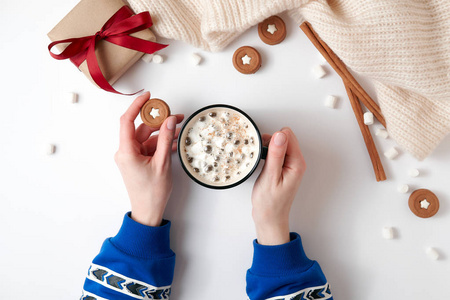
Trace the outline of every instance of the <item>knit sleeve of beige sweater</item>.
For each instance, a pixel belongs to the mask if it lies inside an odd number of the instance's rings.
[[[389,133],[396,142],[418,159],[422,160],[432,152],[450,131],[450,1],[444,0],[254,0],[129,0],[130,6],[137,12],[149,10],[156,24],[151,28],[159,35],[166,38],[181,40],[208,51],[220,51],[241,33],[268,17],[287,10],[290,16],[299,24],[305,21],[310,22],[317,33],[344,62],[352,70],[372,80],[376,90],[376,96],[386,120]]]

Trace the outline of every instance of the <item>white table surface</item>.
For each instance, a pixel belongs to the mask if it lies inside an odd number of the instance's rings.
[[[163,51],[166,61],[161,65],[137,62],[115,86],[119,91],[133,91],[144,88],[168,102],[173,112],[189,115],[198,108],[214,103],[226,103],[240,107],[255,120],[262,132],[272,133],[284,126],[290,126],[298,136],[308,169],[291,211],[291,230],[301,233],[305,249],[310,258],[318,260],[331,285],[335,299],[442,299],[450,281],[449,199],[450,195],[450,138],[445,139],[432,155],[420,163],[403,151],[394,162],[381,157],[389,180],[381,183],[376,182],[363,140],[340,79],[328,65],[328,75],[319,81],[312,76],[310,68],[323,62],[316,50],[298,27],[284,15],[288,28],[286,40],[278,46],[268,46],[260,41],[254,26],[220,53],[207,53],[175,40]],[[106,237],[115,235],[121,224],[124,213],[130,209],[125,188],[112,158],[118,147],[119,118],[134,98],[107,93],[95,87],[68,61],[56,61],[48,55],[46,34],[78,1],[37,1],[22,1],[3,2],[0,14],[1,38],[1,85],[2,97],[0,113],[1,144],[0,149],[0,279],[3,299],[78,299],[88,267]],[[175,187],[164,217],[172,220],[171,245],[177,256],[172,299],[245,299],[245,274],[251,263],[255,233],[251,217],[251,189],[261,168],[245,183],[234,189],[219,191],[206,189],[192,182],[181,168],[178,159],[174,154]],[[407,205],[409,194],[397,193],[397,185],[408,183],[413,190],[422,187],[432,189],[440,199],[441,207],[437,215],[429,219],[421,219],[412,214]],[[248,76],[237,73],[230,61],[234,50],[243,45],[253,46],[261,52],[263,66],[256,74]],[[322,106],[328,94],[340,96],[337,110]],[[44,143],[55,143],[58,151],[52,156],[43,155],[39,150]],[[375,139],[380,153],[397,144],[391,139]],[[381,235],[383,226],[393,226],[396,232],[395,240],[384,240]],[[79,93],[79,104],[66,103],[61,95],[71,91]],[[431,246],[438,250],[442,257],[437,262],[428,258],[424,250]],[[198,67],[190,64],[189,55],[196,51],[205,59]],[[417,168],[422,172],[418,178],[408,178],[409,168]],[[370,86],[364,86],[376,98]],[[374,124],[372,131],[381,125]]]

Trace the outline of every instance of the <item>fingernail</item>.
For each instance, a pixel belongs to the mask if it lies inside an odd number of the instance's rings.
[[[168,121],[167,124],[167,129],[172,130],[174,130],[176,126],[176,117],[174,116],[170,116]]]
[[[280,146],[284,145],[286,141],[286,135],[284,133],[280,132],[278,132],[275,136],[274,141],[275,145]]]

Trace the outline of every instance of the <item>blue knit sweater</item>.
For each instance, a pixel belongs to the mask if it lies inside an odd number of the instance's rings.
[[[109,238],[104,242],[100,252],[94,259],[88,271],[83,290],[82,300],[121,299],[125,300],[140,299],[169,299],[174,272],[175,260],[175,254],[170,248],[169,236],[170,232],[170,221],[164,220],[160,227],[151,227],[140,224],[131,219],[130,213],[125,215],[121,229],[115,237]],[[326,278],[317,262],[309,260],[304,252],[299,234],[291,233],[291,242],[276,246],[263,246],[254,241],[254,252],[253,263],[247,274],[247,295],[252,300],[260,300],[264,299],[283,300],[333,299]],[[212,294],[210,299],[216,298]]]

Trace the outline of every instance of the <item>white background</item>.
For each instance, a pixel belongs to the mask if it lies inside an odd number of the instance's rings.
[[[404,152],[393,162],[382,157],[388,180],[381,183],[376,182],[363,140],[340,79],[328,65],[328,76],[320,80],[312,77],[311,68],[323,62],[316,50],[298,27],[284,15],[288,28],[286,40],[278,46],[268,46],[260,41],[254,26],[220,53],[207,53],[180,42],[168,41],[171,45],[163,51],[166,61],[160,65],[137,62],[114,87],[121,91],[151,90],[153,96],[166,100],[174,113],[190,114],[199,108],[214,103],[226,103],[240,107],[254,119],[262,132],[272,133],[284,126],[291,126],[298,137],[308,165],[307,171],[291,212],[291,230],[301,233],[307,255],[320,263],[331,285],[335,299],[441,299],[447,297],[450,278],[449,200],[450,194],[450,138],[445,139],[430,157],[420,163]],[[48,41],[46,34],[78,1],[8,1],[3,3],[0,15],[1,41],[0,179],[0,260],[2,299],[78,299],[88,267],[106,237],[115,235],[129,206],[127,194],[112,157],[118,147],[119,118],[134,98],[107,93],[94,87],[69,61],[55,61],[47,52]],[[176,185],[164,217],[172,220],[171,245],[177,256],[172,299],[245,299],[245,273],[251,264],[254,229],[251,217],[251,190],[260,168],[247,182],[231,190],[215,191],[201,187],[187,177],[174,154],[173,167]],[[412,214],[407,205],[409,194],[398,194],[397,185],[408,183],[412,189],[423,187],[431,189],[440,198],[441,210],[431,219],[421,219]],[[231,58],[234,50],[243,45],[253,46],[261,52],[263,66],[255,75],[242,75],[233,68]],[[328,94],[340,96],[337,110],[331,110],[322,105]],[[384,240],[381,235],[383,226],[396,227],[395,240]],[[40,150],[45,143],[55,143],[58,151],[52,156],[43,155]],[[430,260],[424,252],[428,246],[436,247],[442,257],[437,261]],[[392,140],[375,139],[380,153],[397,144]],[[200,66],[193,66],[188,59],[192,52],[199,52],[204,59]],[[65,102],[63,95],[72,91],[79,93],[79,104]],[[409,168],[417,168],[422,172],[419,178],[408,178]],[[363,85],[376,98],[370,85]],[[372,131],[381,125],[374,124]]]

